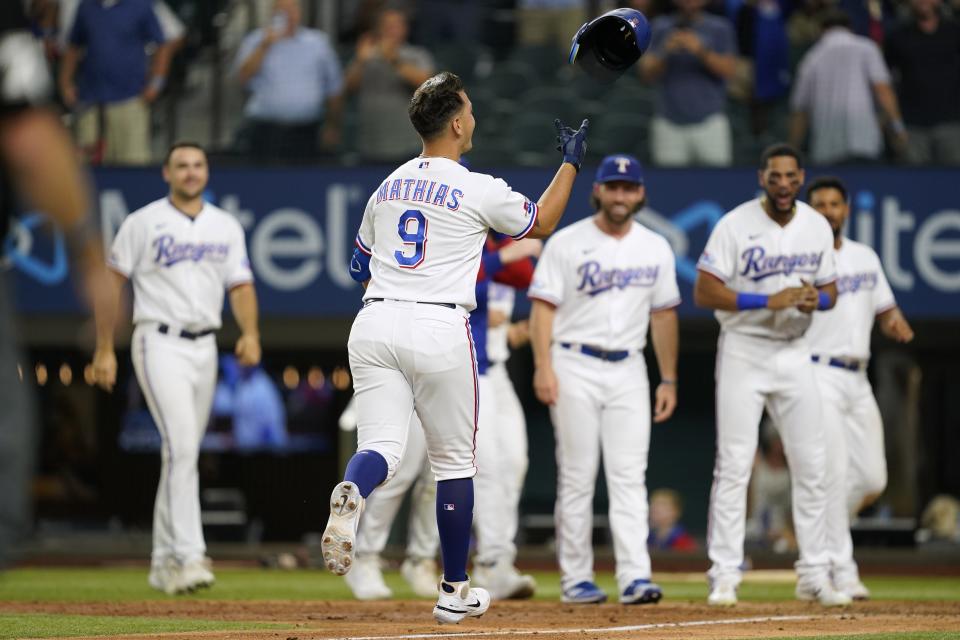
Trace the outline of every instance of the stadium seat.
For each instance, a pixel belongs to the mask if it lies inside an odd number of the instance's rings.
[[[591,152],[596,152],[596,157],[617,153],[627,153],[637,156],[642,162],[646,161],[648,154],[648,141],[649,117],[637,114],[614,113],[599,116],[591,124],[588,147]]]

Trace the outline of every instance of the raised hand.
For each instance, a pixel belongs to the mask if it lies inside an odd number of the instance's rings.
[[[569,127],[563,125],[559,119],[555,119],[554,123],[557,133],[557,150],[561,152],[563,156],[563,161],[572,164],[578,172],[583,161],[587,147],[587,142],[586,140],[589,123],[589,119],[584,119],[579,129],[575,131]]]

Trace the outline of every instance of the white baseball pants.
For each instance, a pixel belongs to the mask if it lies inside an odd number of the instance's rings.
[[[558,380],[559,398],[550,411],[555,432],[558,484],[555,517],[558,560],[561,572],[561,584],[564,589],[585,580],[594,580],[592,543],[593,499],[601,452],[609,496],[609,521],[613,537],[618,585],[621,591],[636,579],[650,579],[651,565],[647,548],[648,530],[648,506],[645,482],[651,426],[649,387],[643,355],[636,354],[618,362],[609,362],[555,345],[552,351],[554,369]]]
[[[826,357],[813,366],[823,405],[823,419],[826,431],[828,458],[827,511],[827,542],[835,583],[841,586],[859,581],[858,569],[853,557],[853,546],[849,526],[849,519],[867,495],[881,493],[886,486],[886,470],[883,429],[880,413],[865,371],[855,372],[829,366]]]
[[[211,334],[194,340],[183,339],[177,335],[159,333],[157,323],[139,323],[134,330],[131,344],[132,358],[137,379],[161,436],[161,475],[154,507],[152,564],[158,566],[171,556],[184,563],[202,559],[206,549],[202,529],[197,466],[200,444],[208,424],[217,374],[217,349],[215,336]]]
[[[712,581],[740,583],[745,529],[747,490],[757,446],[760,420],[765,407],[779,428],[791,475],[793,516],[800,556],[796,564],[799,581],[818,588],[829,579],[829,557],[826,547],[825,511],[826,505],[826,446],[820,399],[808,347],[802,339],[782,340],[748,336],[731,332],[721,332],[716,367],[717,450],[710,504],[708,531],[708,554],[712,564],[708,574]]]
[[[367,500],[357,536],[357,555],[379,555],[384,550],[393,524],[407,491],[413,487],[406,553],[408,557],[423,558],[435,558],[439,547],[439,539],[436,521],[436,486],[427,459],[425,438],[420,422],[415,412],[409,425],[406,449],[393,477],[374,491]]]
[[[467,313],[462,309],[405,301],[386,300],[368,303],[358,314],[353,324],[348,342],[349,357],[354,383],[358,421],[358,451],[373,450],[383,456],[388,465],[387,481],[395,474],[408,440],[409,425],[415,407],[424,430],[427,452],[436,481],[472,477],[476,474],[474,455],[475,435],[479,409],[475,352]]]
[[[528,449],[525,416],[504,363],[497,363],[490,366],[480,378],[481,400],[480,425],[477,441],[477,461],[475,523],[477,542],[476,563],[491,564],[503,559],[512,565],[516,558],[516,537],[518,532],[519,504],[528,465]]]

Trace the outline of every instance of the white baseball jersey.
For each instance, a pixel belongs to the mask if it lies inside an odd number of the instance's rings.
[[[617,239],[601,231],[591,216],[558,231],[547,243],[537,265],[528,296],[557,305],[553,328],[553,341],[575,343],[607,350],[640,350],[645,346],[650,312],[672,307],[681,303],[675,273],[675,257],[669,244],[664,238],[635,222],[626,236]]]
[[[487,357],[491,364],[503,363],[509,359],[510,354],[508,340],[508,331],[515,304],[516,290],[512,287],[491,281],[488,285],[488,310],[493,311],[498,311],[506,315],[506,322],[496,327],[488,327],[486,347]]]
[[[832,230],[824,217],[805,203],[797,202],[795,215],[787,225],[781,226],[766,213],[759,198],[746,202],[724,215],[716,225],[698,262],[697,268],[719,278],[731,289],[741,293],[774,294],[785,288],[800,286],[804,280],[820,287],[833,281],[836,277]],[[811,315],[794,308],[777,311],[759,309],[743,311],[716,311],[715,315],[723,331],[779,339],[792,339],[804,334],[811,322]]]
[[[511,189],[504,181],[485,174],[475,173],[450,159],[439,157],[417,157],[400,166],[381,185],[368,201],[356,240],[358,249],[371,256],[370,267],[372,279],[363,299],[380,298],[423,302],[452,303],[469,310],[476,308],[475,285],[483,246],[490,228],[520,239],[534,227],[538,211],[537,204]]]
[[[838,297],[834,309],[814,314],[812,324],[805,335],[813,353],[867,360],[870,356],[870,340],[875,316],[897,305],[876,252],[867,245],[844,238],[840,248],[835,253],[838,277],[837,281]]]
[[[253,280],[246,249],[243,228],[231,214],[208,203],[204,204],[200,213],[194,219],[178,210],[167,197],[155,201],[132,213],[124,220],[113,243],[108,265],[134,282],[134,324],[149,321],[178,325],[189,330],[215,329],[220,327],[225,289]]]

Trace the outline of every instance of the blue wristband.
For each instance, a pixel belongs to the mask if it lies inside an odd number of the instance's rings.
[[[817,308],[820,310],[825,310],[830,308],[831,301],[829,296],[826,292],[820,291],[818,295],[819,303]]]
[[[738,310],[765,309],[767,306],[768,296],[764,294],[746,293],[738,293],[736,302]]]

